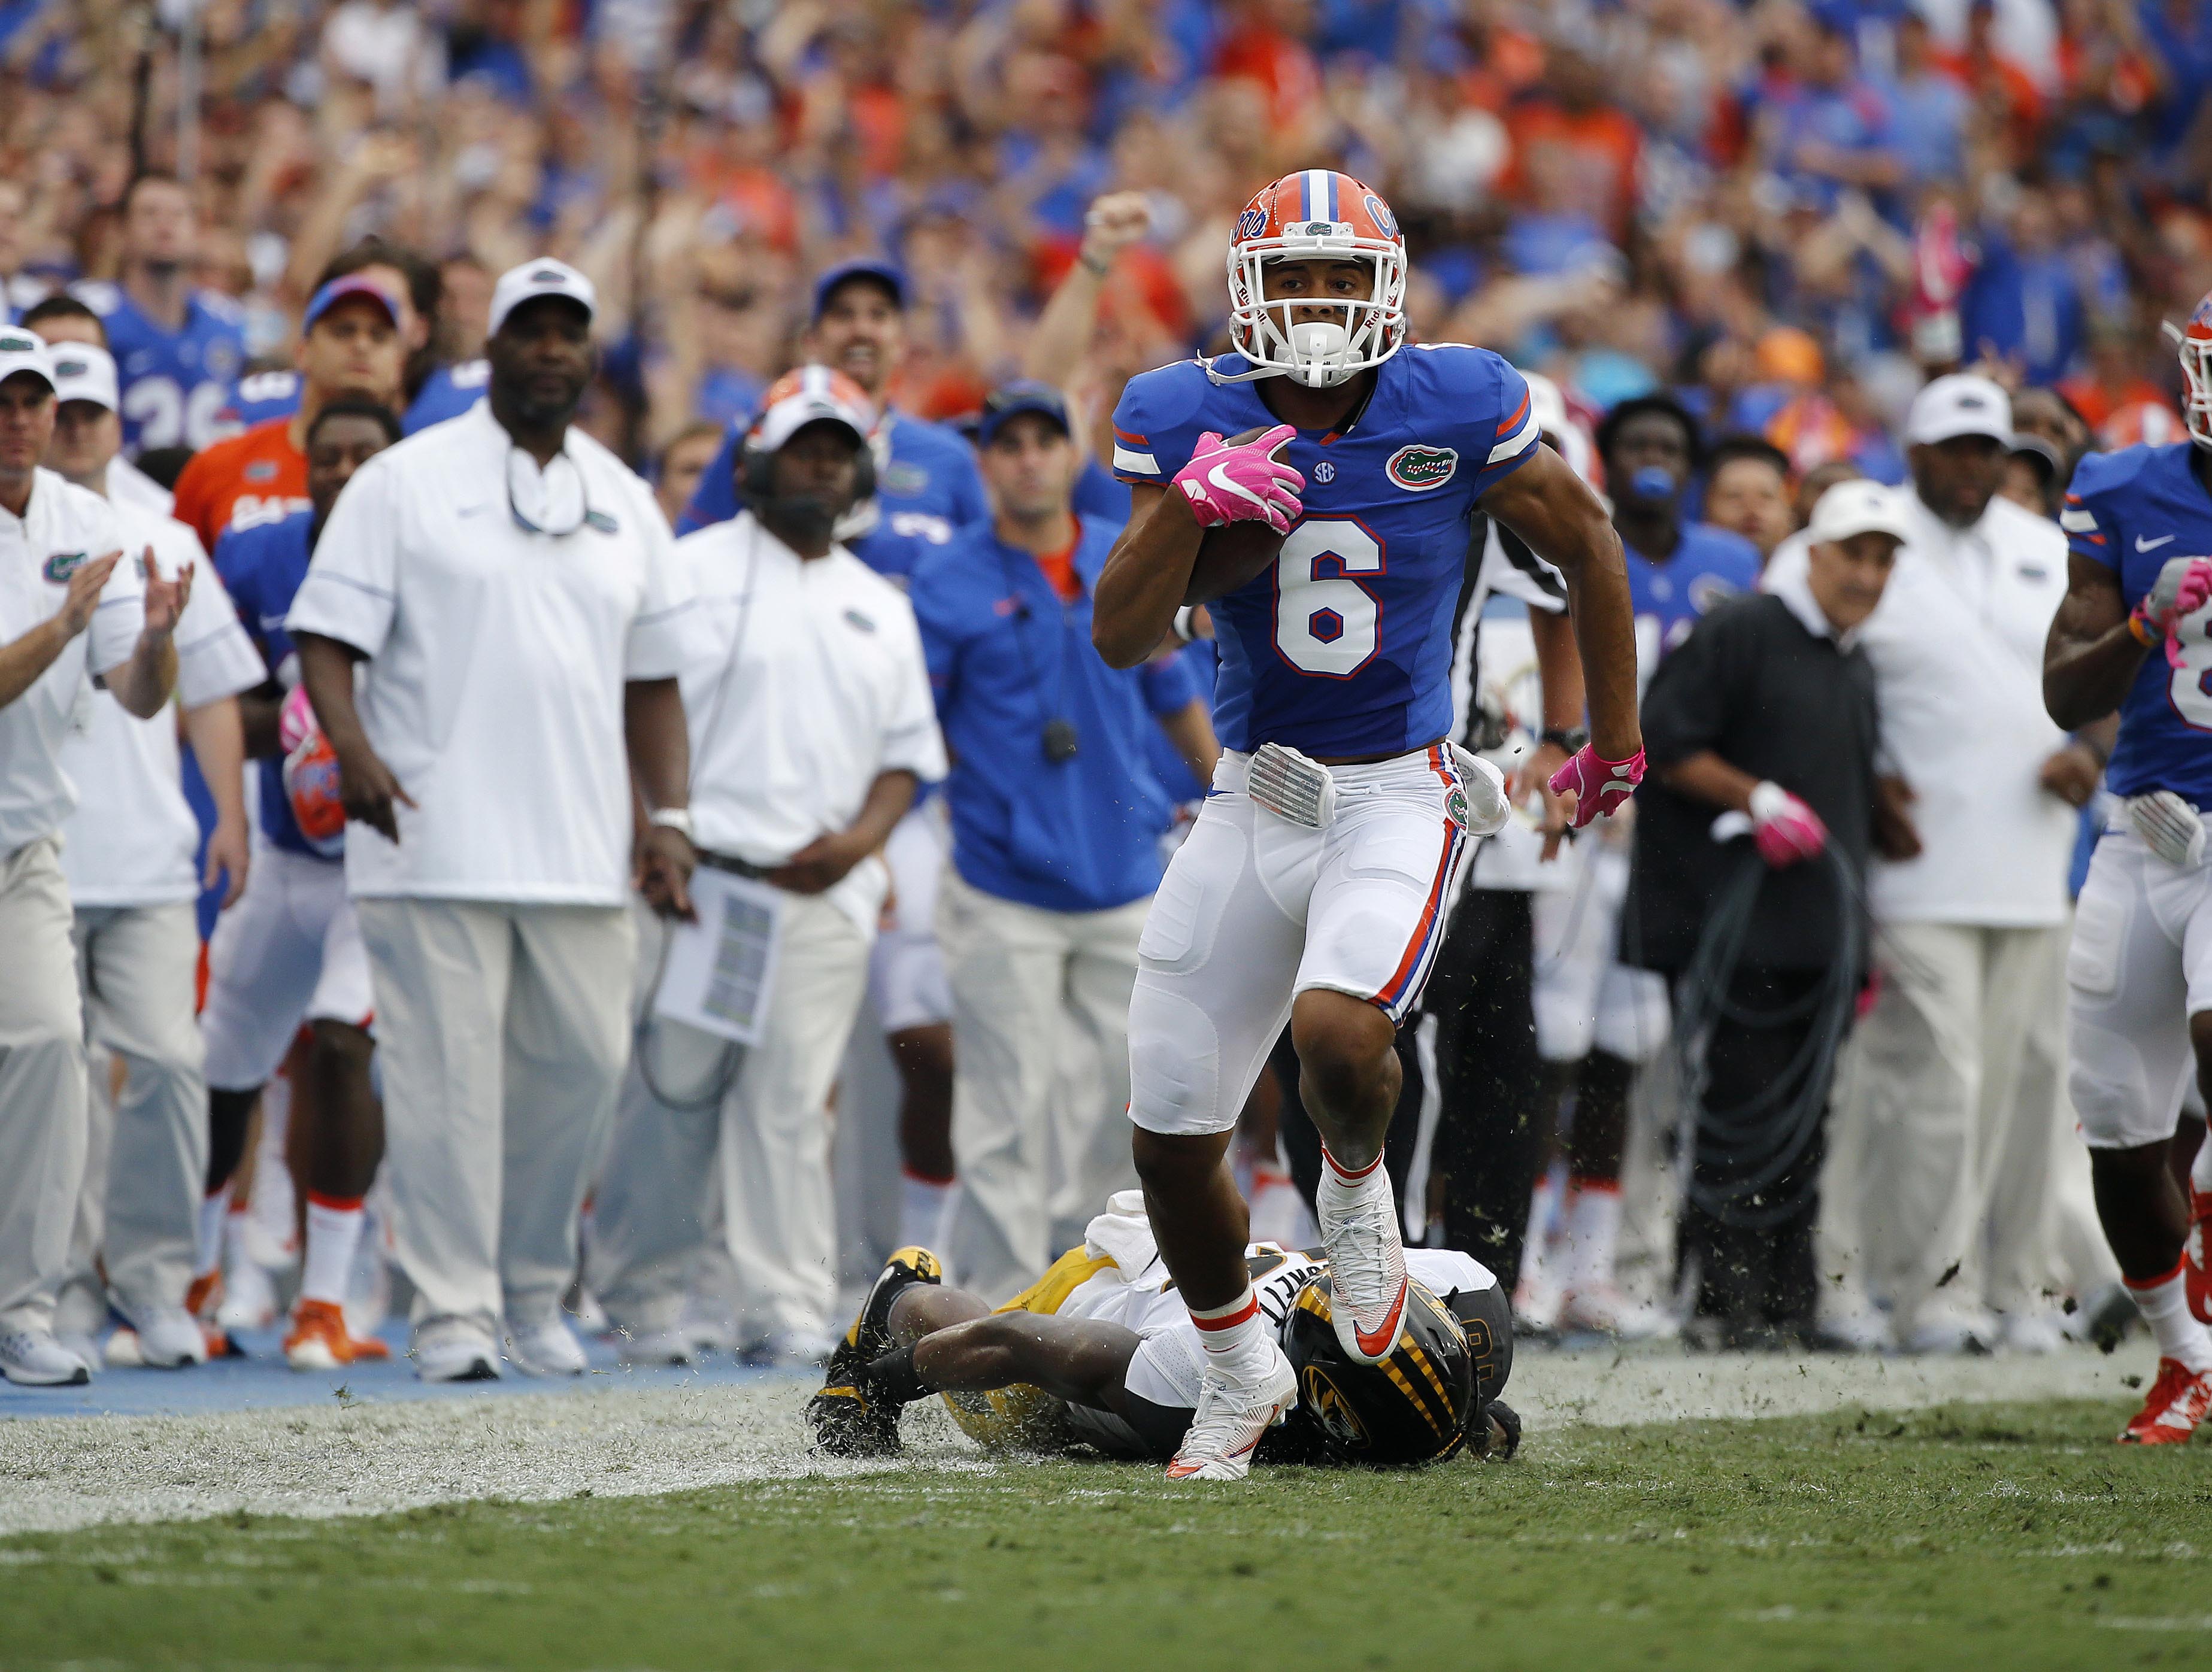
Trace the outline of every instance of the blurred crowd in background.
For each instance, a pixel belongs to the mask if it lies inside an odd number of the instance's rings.
[[[204,222],[197,276],[243,309],[248,353],[282,364],[311,279],[336,249],[374,231],[447,261],[442,357],[472,354],[491,273],[541,251],[571,260],[599,283],[608,356],[589,423],[641,461],[696,418],[737,417],[791,356],[808,276],[847,255],[888,252],[905,267],[919,305],[896,400],[923,417],[956,415],[1018,367],[1035,317],[1079,250],[1086,205],[1111,188],[1145,194],[1150,233],[1121,252],[1090,352],[1060,379],[1085,411],[1103,415],[1127,376],[1220,337],[1220,250],[1249,192],[1291,167],[1333,163],[1381,189],[1407,231],[1414,336],[1491,345],[1596,409],[1662,384],[1684,393],[1716,430],[1763,432],[1802,470],[1838,457],[1897,480],[1896,422],[1928,369],[1988,359],[2014,381],[2058,387],[2107,445],[2165,435],[2174,372],[2156,329],[2212,288],[2212,219],[2204,205],[2212,11],[2191,0],[1641,0],[1540,6],[1513,0],[208,0],[193,63],[179,48],[182,8],[96,0],[10,0],[0,11],[0,281],[19,308],[44,288],[118,270],[120,191],[139,162],[189,173]],[[180,130],[179,93],[190,82],[204,119]]]

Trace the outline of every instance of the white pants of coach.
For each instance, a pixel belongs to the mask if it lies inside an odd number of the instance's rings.
[[[1863,1207],[1860,1239],[1869,1289],[1889,1299],[1899,1339],[1930,1318],[1970,1318],[1983,1306],[2006,1312],[2049,1310],[2057,1131],[2066,1114],[2063,1100],[2063,928],[2001,928],[1907,923],[1887,925],[1875,943],[1884,990],[1854,1038],[1844,1121],[1858,1128],[1837,1147],[1846,1156],[1857,1150]]]
[[[150,906],[78,908],[73,936],[90,1039],[123,1061],[125,1075],[120,1100],[110,1099],[105,1052],[94,1057],[88,1099],[87,1161],[77,1201],[64,1307],[66,1330],[90,1335],[104,1319],[106,1302],[95,1259],[125,1315],[181,1304],[197,1263],[197,1222],[207,1162],[207,1096],[202,1037],[194,1015],[198,940],[193,905],[187,901]]]
[[[72,912],[57,838],[49,835],[0,857],[0,1331],[50,1329],[56,1291],[64,1274],[86,1150],[86,1070],[82,1004],[73,966]]]
[[[650,1014],[649,978],[659,966],[657,924],[641,965],[638,1053],[623,1085],[614,1136],[595,1196],[592,1286],[612,1319],[635,1336],[676,1326],[696,1255],[714,1221],[711,1191],[720,1190],[720,1225],[735,1273],[738,1331],[746,1344],[785,1333],[830,1334],[836,1288],[830,1092],[867,988],[871,936],[827,898],[792,894],[785,901],[781,951],[762,1040],[750,1049]]]
[[[372,968],[386,1121],[385,1178],[391,1194],[398,1261],[416,1288],[415,1326],[457,1318],[497,1335],[503,1316],[526,1328],[552,1316],[576,1268],[578,1211],[609,1129],[628,1049],[635,933],[623,908],[366,897],[355,902]]]
[[[1127,1015],[1149,896],[1104,912],[1060,913],[1010,901],[976,890],[948,865],[942,880],[937,923],[953,1000],[956,1075],[951,1139],[960,1186],[952,1212],[947,1252],[957,1281],[995,1303],[1018,1293],[1074,1241],[1107,1194],[1135,1184],[1127,1112],[1129,1093]],[[1061,1069],[1072,1056],[1092,1071],[1079,1087]]]

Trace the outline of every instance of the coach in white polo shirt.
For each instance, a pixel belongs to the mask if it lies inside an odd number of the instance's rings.
[[[63,863],[73,905],[79,968],[91,1039],[121,1057],[128,1072],[119,1105],[109,1098],[104,1057],[94,1062],[89,1085],[88,1154],[67,1277],[57,1312],[57,1333],[72,1347],[105,1323],[111,1300],[132,1326],[142,1361],[166,1367],[205,1360],[201,1329],[182,1304],[196,1264],[197,1218],[206,1163],[207,1101],[196,1001],[198,821],[183,795],[177,720],[166,710],[146,720],[129,716],[110,695],[88,694],[78,705],[62,759],[80,801],[64,829]],[[228,872],[227,904],[243,890],[249,851],[243,792],[244,733],[236,695],[261,683],[267,672],[195,533],[181,523],[112,496],[109,478],[122,441],[115,363],[104,349],[71,342],[52,347],[58,412],[46,463],[74,484],[109,500],[127,551],[149,549],[163,576],[193,572],[193,584],[174,638],[183,722],[217,811],[204,881]]]
[[[347,815],[346,873],[372,966],[398,1257],[414,1286],[415,1359],[426,1380],[495,1377],[501,1355],[526,1373],[580,1373],[585,1359],[559,1316],[559,1297],[575,1269],[577,1211],[604,1143],[627,1055],[635,936],[625,907],[634,872],[659,907],[688,910],[688,752],[678,687],[692,612],[665,523],[647,485],[570,421],[593,370],[592,286],[571,268],[541,258],[502,275],[490,311],[489,398],[466,414],[377,454],[356,473],[331,513],[288,620],[310,697],[339,764]],[[633,775],[653,822],[633,825]]]
[[[82,1007],[74,968],[71,906],[58,855],[61,829],[76,799],[60,756],[72,715],[99,678],[131,714],[148,718],[162,711],[176,674],[171,633],[189,597],[191,577],[145,576],[137,554],[126,557],[114,514],[105,501],[41,466],[55,427],[54,371],[46,346],[33,333],[0,325],[0,1373],[21,1384],[82,1384],[89,1366],[52,1338],[54,1293],[64,1268],[86,1148],[86,1086]]]
[[[830,368],[809,365],[785,375],[770,391],[738,457],[741,514],[687,536],[676,547],[708,631],[682,678],[692,748],[692,815],[702,862],[762,878],[780,891],[782,941],[761,1040],[748,1050],[647,1010],[594,1211],[593,1288],[624,1335],[626,1360],[682,1362],[693,1353],[678,1326],[690,1257],[702,1243],[709,1190],[721,1191],[721,1228],[736,1275],[740,1345],[771,1363],[818,1363],[833,1347],[835,1229],[827,1096],[861,1004],[888,876],[879,851],[923,782],[943,778],[946,766],[918,628],[905,595],[831,539],[836,522],[866,495],[872,410],[859,386]],[[659,956],[641,961],[641,1004],[649,1007]]]
[[[1963,373],[1935,379],[1914,400],[1906,427],[1913,490],[1903,497],[1911,534],[1861,639],[1876,672],[1884,773],[1891,775],[1890,834],[1917,856],[1877,863],[1869,887],[1882,993],[1855,1037],[1839,1119],[1865,1149],[1861,1234],[1869,1288],[1890,1302],[1893,1344],[1914,1352],[2056,1346],[2056,1326],[2043,1299],[2063,1052],[2063,963],[2067,872],[2079,806],[2094,790],[2098,764],[2048,719],[2041,698],[2042,647],[2067,584],[2066,541],[2055,524],[1998,495],[2011,439],[2009,397],[1991,380]],[[1765,585],[1804,566],[1800,539],[1778,550]]]

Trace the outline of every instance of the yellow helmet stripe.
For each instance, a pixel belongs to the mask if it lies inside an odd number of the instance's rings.
[[[1449,1410],[1453,1402],[1447,1387],[1423,1348],[1416,1344],[1407,1348],[1407,1354],[1433,1387],[1439,1401],[1446,1410]]]
[[[1440,1439],[1449,1439],[1449,1430],[1437,1419],[1420,1391],[1397,1363],[1395,1355],[1380,1366],[1393,1383],[1430,1424]]]

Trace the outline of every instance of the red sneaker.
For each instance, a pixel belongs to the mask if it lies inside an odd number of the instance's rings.
[[[2130,1421],[2117,1438],[2119,1443],[2142,1445],[2186,1444],[2197,1425],[2212,1412],[2212,1372],[2191,1372],[2178,1360],[2163,1357],[2142,1409]]]
[[[2212,1193],[2191,1188],[2191,1227],[2185,1245],[2184,1259],[2186,1297],[2191,1311],[2199,1322],[2212,1324],[2212,1270],[2208,1270],[2208,1244],[2212,1244]]]

